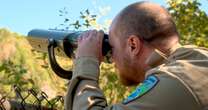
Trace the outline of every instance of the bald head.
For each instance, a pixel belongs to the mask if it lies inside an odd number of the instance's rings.
[[[176,29],[176,27],[172,19],[170,14],[167,11],[167,10],[159,5],[153,3],[147,2],[138,2],[128,6],[121,11],[114,20],[114,24],[112,24],[115,29],[114,29],[116,32],[121,34],[121,36],[127,37],[131,35],[136,35],[140,37],[142,39],[148,42],[150,42],[154,44],[161,45],[165,43],[170,37],[174,36],[178,37],[178,33]]]

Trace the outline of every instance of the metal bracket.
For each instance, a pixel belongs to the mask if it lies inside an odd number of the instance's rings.
[[[49,39],[48,51],[50,64],[52,68],[52,69],[59,77],[70,80],[72,77],[72,71],[68,71],[61,68],[57,62],[55,57],[54,48],[57,47],[57,44],[55,40],[53,39]]]

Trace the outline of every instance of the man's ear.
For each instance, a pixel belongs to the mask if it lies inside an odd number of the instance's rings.
[[[139,54],[139,52],[141,48],[141,42],[138,36],[134,35],[130,35],[132,36],[129,36],[127,41],[128,47],[130,51],[131,52],[135,55]]]

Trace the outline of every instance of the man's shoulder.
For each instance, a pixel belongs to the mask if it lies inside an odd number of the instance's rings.
[[[167,61],[162,65],[158,66],[158,69],[163,71],[170,72],[174,74],[176,73],[181,74],[186,74],[195,73],[199,74],[206,73],[208,69],[208,49],[203,47],[199,47],[191,45],[186,45],[188,46],[183,46],[179,48],[167,58]],[[156,71],[158,70],[156,69],[155,69]],[[198,72],[201,71],[200,73]]]
[[[182,83],[176,79],[165,74],[153,74],[155,75],[148,76],[147,78],[148,82],[150,80],[149,77],[151,77],[152,78],[150,82],[150,88],[152,88],[147,90],[143,95],[136,98],[132,101],[128,101],[130,102],[124,104],[138,106],[138,108],[141,107],[145,107],[148,105],[150,110],[152,108],[171,110],[197,110],[199,109],[199,105],[198,104],[192,95]],[[137,87],[141,89],[137,89],[135,91],[139,92],[143,88],[140,84],[139,87]],[[130,96],[133,94],[136,96],[135,94],[136,92],[133,92]],[[177,105],[181,105],[182,106],[177,106]]]
[[[208,59],[208,48],[195,46],[196,45],[185,45],[183,46],[179,47],[181,48],[176,49],[176,51],[171,54],[168,59],[171,60],[189,60],[189,59],[191,60],[192,58],[197,59]]]
[[[208,77],[207,73],[208,69],[208,53],[207,48],[192,46],[183,46],[179,48],[167,59],[167,60],[164,64],[160,65],[159,66],[148,71],[147,74],[152,74],[156,73],[160,76],[163,74],[169,77],[169,78],[168,82],[166,77],[165,80],[167,81],[162,81],[165,82],[174,88],[175,93],[182,90],[182,89],[174,87],[174,83],[169,83],[174,80],[169,79],[173,79],[178,82],[186,89],[187,89],[187,93],[191,93],[193,98],[198,102],[206,106],[208,105],[208,97],[207,93],[208,83]],[[160,80],[165,78],[161,77]],[[159,84],[163,85],[162,83]],[[172,90],[174,89],[169,89]]]

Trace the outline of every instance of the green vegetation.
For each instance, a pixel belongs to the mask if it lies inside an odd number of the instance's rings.
[[[25,37],[15,33],[13,33],[8,30],[4,29],[0,29],[0,97],[8,94],[11,90],[12,85],[17,85],[23,89],[23,91],[28,89],[33,88],[38,91],[45,91],[50,98],[60,95],[64,96],[67,89],[67,85],[68,81],[62,79],[56,76],[51,69],[49,65],[47,54],[37,52],[32,49]],[[170,0],[166,3],[168,3],[168,8],[170,12],[173,16],[178,28],[179,32],[181,36],[181,44],[194,44],[199,46],[208,47],[208,16],[204,11],[199,8],[200,4],[198,0],[178,0],[174,1]],[[128,88],[121,85],[116,74],[115,69],[112,64],[104,64],[104,62],[101,66],[100,87],[103,89],[109,104],[116,103],[122,101],[130,92],[133,88]],[[96,19],[96,15],[91,15],[88,9],[87,11],[81,12],[81,18],[74,22],[69,21],[69,18],[65,18],[64,22],[62,25],[66,27],[63,29],[69,29],[72,27],[76,29],[87,29],[92,28],[103,29],[107,32],[108,24],[101,25],[97,23]],[[58,58],[60,64],[64,64],[61,66],[65,67],[69,66],[72,62],[63,58]],[[7,96],[12,99],[18,99],[13,92]],[[64,16],[62,11],[62,16]]]
[[[2,95],[3,96],[7,95],[7,99],[8,98],[16,100],[20,100],[19,97],[15,96],[15,93],[12,88],[15,84],[16,85],[22,89],[23,96],[27,95],[27,90],[31,89],[32,88],[36,91],[40,92],[43,91],[47,92],[47,94],[50,99],[53,98],[58,95],[62,95],[63,96],[66,90],[66,83],[67,82],[62,79],[55,76],[55,75],[49,67],[47,58],[46,54],[35,52],[37,51],[32,51],[32,49],[28,42],[25,38],[25,36],[22,36],[15,33],[12,33],[5,29],[0,29],[0,83],[0,99]],[[28,102],[34,102],[32,97],[31,99],[28,99]]]
[[[181,36],[181,43],[184,44],[195,44],[199,46],[201,46],[208,47],[208,17],[206,13],[202,10],[200,9],[200,5],[202,5],[198,2],[201,0],[170,0],[168,1],[169,7],[168,9],[174,18],[179,32]]]

